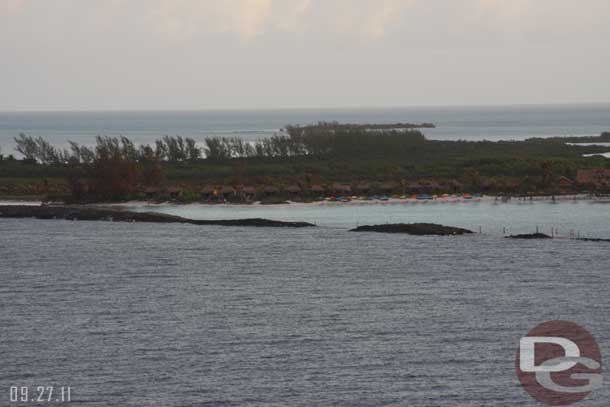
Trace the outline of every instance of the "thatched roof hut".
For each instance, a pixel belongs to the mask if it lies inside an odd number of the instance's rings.
[[[406,189],[412,191],[419,191],[421,188],[422,190],[422,185],[417,182],[410,182],[406,185]]]
[[[279,190],[277,187],[273,186],[267,186],[262,190],[267,194],[274,194],[279,192]]]
[[[210,185],[207,185],[203,187],[201,191],[202,194],[213,194],[215,190],[214,186]]]
[[[463,184],[457,180],[453,179],[446,184],[450,187],[455,188],[462,188],[463,186]]]
[[[364,193],[368,193],[371,189],[371,185],[369,183],[365,182],[361,183],[360,183],[355,187],[356,191]]]
[[[562,187],[569,187],[573,186],[575,182],[572,180],[564,176],[561,176],[558,181],[559,186]]]
[[[166,194],[172,199],[179,198],[182,194],[182,190],[180,187],[174,186],[170,186],[165,189]]]
[[[309,189],[310,189],[311,192],[318,193],[323,193],[325,192],[325,188],[320,185],[314,184],[315,185],[311,185]]]
[[[437,190],[441,189],[441,185],[437,182],[436,181],[432,181],[427,184],[427,188],[431,190]]]
[[[151,195],[158,194],[160,191],[161,190],[157,187],[149,186],[144,189],[144,193],[147,195]]]
[[[223,195],[234,194],[236,193],[236,189],[229,185],[224,185],[220,190],[220,191]]]
[[[399,184],[393,181],[389,181],[382,183],[379,188],[384,191],[386,192],[390,192],[393,191],[399,187]]]
[[[253,195],[257,192],[255,187],[251,186],[244,186],[241,191],[242,193],[247,194]]]
[[[352,189],[351,190],[351,186],[343,184],[335,183],[332,186],[332,190],[336,193],[351,193]]]
[[[285,188],[285,191],[289,192],[287,193],[296,194],[301,193],[302,190],[301,189],[298,185],[293,184]]]

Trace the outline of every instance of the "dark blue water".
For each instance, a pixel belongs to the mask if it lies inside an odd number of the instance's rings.
[[[439,128],[424,130],[429,138],[445,139],[492,140],[575,135],[598,135],[604,131],[610,131],[610,105],[591,105],[474,107],[423,107],[380,109],[307,109],[252,111],[133,112],[0,113],[0,145],[7,154],[14,149],[13,138],[21,132],[47,138],[57,145],[64,145],[70,140],[86,144],[91,143],[96,135],[124,135],[139,143],[146,143],[164,135],[179,135],[192,137],[200,141],[209,136],[237,136],[249,139],[256,139],[271,135],[288,124],[307,124],[323,120],[359,123],[434,122]]]
[[[10,386],[71,386],[74,406],[451,406],[496,406],[537,405],[519,386],[513,367],[518,339],[539,323],[551,319],[568,319],[587,327],[597,339],[606,361],[610,355],[610,280],[610,245],[566,240],[540,241],[512,241],[491,235],[439,238],[349,233],[346,228],[323,226],[313,229],[261,229],[31,220],[0,220],[0,405],[8,405]],[[606,385],[582,405],[606,407],[610,394]]]

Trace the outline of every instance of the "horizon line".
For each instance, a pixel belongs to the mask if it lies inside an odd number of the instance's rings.
[[[566,107],[589,106],[606,106],[610,105],[610,101],[603,102],[567,102],[545,103],[508,103],[504,104],[500,103],[478,104],[437,104],[378,106],[357,106],[293,107],[266,107],[262,108],[244,107],[195,108],[185,108],[181,109],[177,108],[159,109],[155,108],[147,109],[48,109],[16,110],[0,110],[0,114],[19,114],[38,113],[42,114],[65,113],[184,113],[207,112],[262,112],[285,111],[313,111],[318,110],[335,111],[358,110],[390,110],[407,109],[462,108],[507,108],[530,107]]]

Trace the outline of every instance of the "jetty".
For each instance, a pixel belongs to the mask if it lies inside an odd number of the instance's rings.
[[[535,232],[537,233],[525,234],[520,234],[516,235],[506,236],[506,238],[515,239],[552,239],[553,237],[543,233]]]
[[[367,225],[358,227],[350,231],[355,232],[365,232],[388,233],[397,233],[421,236],[428,235],[444,236],[457,235],[472,234],[475,232],[461,228],[428,223],[420,223],[406,224],[403,223],[399,224]]]
[[[125,222],[170,223],[177,223],[199,225],[234,226],[253,227],[290,227],[295,228],[316,226],[306,222],[287,222],[258,218],[227,220],[196,220],[165,214],[149,212],[135,212],[122,209],[63,205],[59,206],[51,205],[30,206],[24,205],[2,205],[0,209],[0,218],[22,218],[49,219],[58,219],[80,221],[102,221]]]

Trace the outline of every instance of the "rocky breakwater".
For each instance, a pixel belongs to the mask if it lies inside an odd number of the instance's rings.
[[[361,226],[351,230],[353,232],[366,232],[389,233],[396,233],[423,236],[427,235],[446,236],[472,234],[473,232],[469,230],[461,228],[427,223],[414,223],[412,224],[395,224],[371,225]]]
[[[178,223],[200,225],[236,226],[255,227],[312,227],[316,225],[305,222],[286,222],[259,218],[226,220],[194,220],[171,215],[149,212],[134,212],[126,210],[113,208],[103,208],[76,206],[64,206],[44,205],[40,206],[6,205],[0,207],[0,218],[25,218],[48,219],[58,219],[84,221],[144,222],[153,223]]]
[[[507,236],[507,238],[514,239],[552,239],[552,237],[548,235],[541,233],[533,233],[531,234],[523,234]]]

